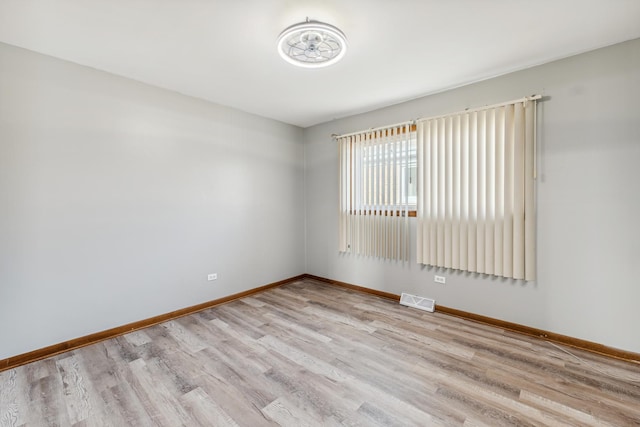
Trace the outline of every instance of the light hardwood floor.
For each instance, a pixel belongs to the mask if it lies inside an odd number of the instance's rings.
[[[396,426],[463,425],[467,426],[532,425],[640,425],[640,366],[570,349],[574,356],[547,342],[438,313],[429,313],[401,306],[393,301],[305,279],[156,326],[0,373],[0,426],[302,426],[333,425]]]

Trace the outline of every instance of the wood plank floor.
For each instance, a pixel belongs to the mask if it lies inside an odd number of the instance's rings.
[[[574,356],[547,342],[437,313],[429,313],[401,306],[389,300],[307,280],[292,283],[153,327],[0,373],[0,426],[329,426],[336,425],[363,426],[462,425],[466,426],[597,425],[621,426],[640,425],[640,366],[570,349]]]

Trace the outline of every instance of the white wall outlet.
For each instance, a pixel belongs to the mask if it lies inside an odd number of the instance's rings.
[[[207,279],[209,281],[217,280],[217,273],[212,273],[214,274],[208,274]]]
[[[446,282],[446,278],[443,276],[441,276],[435,275],[434,280],[435,282],[445,284]]]

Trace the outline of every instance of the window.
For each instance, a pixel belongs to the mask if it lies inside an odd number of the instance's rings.
[[[358,198],[354,203],[354,207],[359,206],[368,211],[378,213],[385,208],[398,211],[406,204],[409,211],[415,215],[417,204],[417,185],[416,178],[417,172],[416,145],[415,131],[410,133],[409,138],[403,137],[396,140],[392,138],[363,145],[357,153],[356,164],[351,176],[351,186],[356,189],[355,193]]]
[[[534,197],[536,102],[540,95],[502,104],[418,121],[339,137],[340,191],[339,248],[340,252],[405,261],[409,259],[409,216],[417,216],[417,262],[427,265],[526,280],[535,280],[535,201]]]
[[[407,217],[416,215],[417,199],[417,166],[415,125],[405,124],[399,126],[346,136],[339,138],[340,164],[340,251],[370,256],[399,260],[408,260],[409,246]]]

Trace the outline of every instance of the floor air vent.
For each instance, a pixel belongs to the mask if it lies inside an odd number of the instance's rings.
[[[400,301],[400,304],[403,305],[431,312],[434,312],[435,304],[435,300],[418,296],[413,295],[406,293],[402,293]]]

